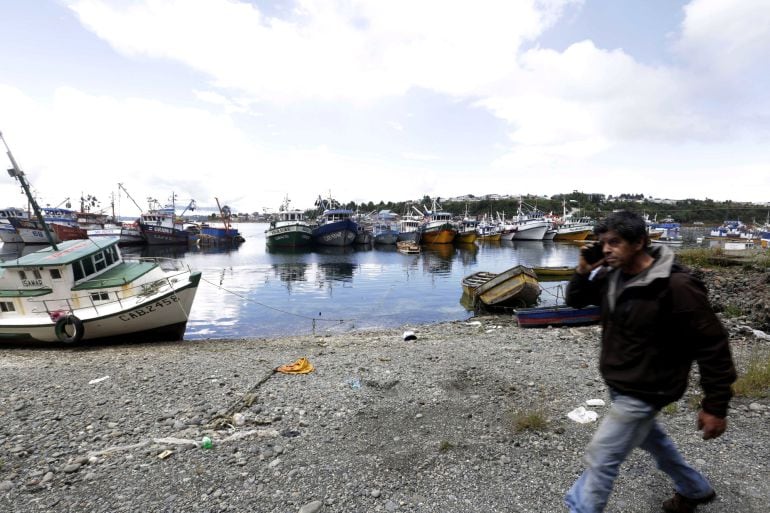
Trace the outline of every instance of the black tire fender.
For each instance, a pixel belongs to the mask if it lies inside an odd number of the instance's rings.
[[[62,343],[69,344],[80,342],[84,334],[84,326],[82,321],[74,315],[66,315],[57,320],[55,324],[55,333],[57,337]],[[72,335],[69,335],[66,329],[67,326],[71,326],[75,329]]]

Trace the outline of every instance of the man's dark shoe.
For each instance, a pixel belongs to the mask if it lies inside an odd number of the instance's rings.
[[[698,505],[712,502],[716,498],[716,494],[713,490],[710,494],[704,497],[695,499],[686,497],[676,492],[673,497],[663,502],[663,510],[667,513],[694,513]]]

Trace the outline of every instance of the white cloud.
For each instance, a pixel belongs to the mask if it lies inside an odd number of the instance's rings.
[[[685,19],[683,23],[681,37],[675,46],[686,60],[701,68],[726,76],[743,72],[758,65],[767,70],[765,62],[770,48],[770,6],[766,0],[694,0],[685,7]]]
[[[261,100],[294,101],[305,99],[344,99],[358,101],[400,94],[415,86],[455,95],[471,94],[481,85],[498,80],[507,73],[522,41],[532,39],[557,18],[562,8],[575,0],[532,0],[512,2],[505,0],[485,0],[471,4],[461,2],[392,0],[387,2],[353,1],[299,0],[290,17],[283,19],[267,16],[251,4],[226,0],[150,0],[128,3],[99,0],[75,0],[69,4],[84,25],[124,54],[177,60],[208,75],[214,84],[225,89],[245,92]]]

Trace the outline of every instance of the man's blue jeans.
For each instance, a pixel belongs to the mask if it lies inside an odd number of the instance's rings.
[[[587,467],[568,492],[564,500],[572,513],[597,513],[603,511],[622,463],[635,447],[639,447],[650,453],[656,461],[658,467],[672,478],[675,490],[686,497],[699,498],[709,495],[712,491],[712,487],[704,477],[685,462],[670,439],[655,420],[658,410],[641,400],[610,390],[612,402],[610,409],[598,428],[586,451],[585,460]]]

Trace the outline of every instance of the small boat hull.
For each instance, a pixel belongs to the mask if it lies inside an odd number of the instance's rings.
[[[523,266],[516,266],[500,273],[493,273],[481,271],[468,276],[462,280],[463,292],[472,298],[474,303],[490,307],[516,306],[523,307],[536,304],[541,291],[536,275],[531,269]]]
[[[591,306],[576,309],[565,305],[541,307],[514,309],[514,314],[517,319],[518,327],[526,328],[555,326],[571,326],[597,324],[600,319],[600,307],[596,306]]]

